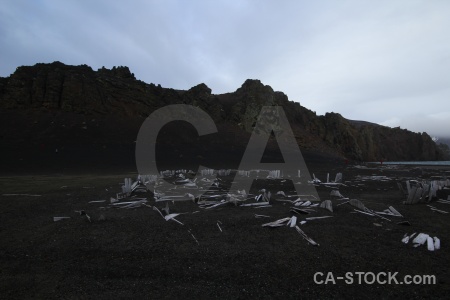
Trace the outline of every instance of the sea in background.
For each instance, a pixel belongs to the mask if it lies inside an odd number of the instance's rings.
[[[450,166],[450,161],[401,161],[397,162],[389,161],[383,161],[382,165],[420,165],[439,166]],[[370,164],[380,164],[380,162],[370,162]]]

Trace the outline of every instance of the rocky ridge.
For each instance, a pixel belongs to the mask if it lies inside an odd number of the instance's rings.
[[[338,113],[328,113],[321,117],[296,102],[290,101],[284,93],[275,91],[269,86],[263,84],[258,80],[247,80],[235,92],[217,95],[211,94],[211,89],[202,83],[186,91],[167,88],[137,80],[127,67],[102,68],[96,71],[87,65],[71,66],[58,62],[48,64],[40,64],[19,67],[12,75],[6,78],[0,78],[0,109],[9,114],[26,111],[65,114],[77,114],[93,116],[98,119],[111,115],[138,120],[143,119],[156,109],[169,104],[185,103],[197,106],[208,112],[218,125],[220,137],[212,142],[216,146],[229,141],[232,136],[236,142],[236,136],[242,137],[243,142],[236,147],[245,147],[245,143],[252,131],[262,106],[279,105],[283,107],[297,139],[300,148],[319,152],[359,161],[398,160],[439,160],[444,158],[443,153],[427,133],[416,133],[403,129],[386,127],[375,124],[347,120]]]

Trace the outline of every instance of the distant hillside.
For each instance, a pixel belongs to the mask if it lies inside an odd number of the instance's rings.
[[[436,142],[437,144],[441,144],[441,143],[446,145],[450,147],[450,138],[437,138]]]
[[[136,138],[137,132],[145,117],[156,109],[169,104],[182,103],[190,104],[200,107],[210,114],[218,126],[220,132],[208,141],[209,152],[220,151],[224,152],[235,151],[242,154],[262,105],[280,105],[284,108],[302,151],[363,161],[386,160],[439,160],[443,158],[443,154],[427,133],[414,133],[403,129],[386,127],[362,121],[347,120],[337,113],[328,113],[324,116],[319,116],[297,103],[289,100],[285,93],[274,91],[270,86],[264,85],[258,80],[247,80],[234,92],[218,95],[211,94],[211,90],[204,84],[200,84],[186,91],[176,90],[137,80],[127,67],[102,68],[96,71],[86,65],[71,66],[58,62],[48,64],[39,64],[19,67],[10,77],[0,79],[0,110],[2,117],[1,137],[9,149],[35,149],[37,144],[60,144],[60,148],[69,143],[78,149],[83,149],[84,145],[97,145],[101,148],[124,144],[130,147]],[[174,146],[176,141],[167,136],[179,136],[180,127],[174,125],[166,127],[169,133],[161,144]],[[268,150],[276,147],[272,140]],[[195,138],[195,130],[191,135]],[[203,146],[199,151],[205,151]]]
[[[434,138],[434,140],[438,146],[442,151],[445,154],[445,158],[446,160],[450,160],[450,138]]]

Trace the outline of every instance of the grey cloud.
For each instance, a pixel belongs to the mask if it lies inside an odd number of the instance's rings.
[[[349,119],[359,119],[422,131],[435,135],[448,134],[442,128],[450,128],[449,118],[436,118],[437,114],[448,111],[450,67],[450,42],[447,31],[450,26],[450,2],[444,1],[231,1],[142,1],[114,2],[102,0],[92,1],[6,1],[0,8],[0,76],[8,76],[17,66],[57,60],[70,64],[88,64],[94,68],[128,65],[138,79],[180,89],[187,89],[204,81],[216,94],[234,91],[248,78],[256,78],[287,94],[289,98],[320,114],[330,111],[338,112]]]

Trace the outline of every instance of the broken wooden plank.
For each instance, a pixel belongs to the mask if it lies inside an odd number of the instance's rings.
[[[128,205],[133,204],[137,204],[146,203],[147,201],[147,199],[145,198],[140,198],[134,201],[118,202],[117,202],[110,204],[110,206],[115,207],[125,206]]]
[[[319,244],[317,243],[308,236],[296,225],[295,228],[300,235],[311,244],[314,246],[319,246]]]
[[[164,216],[160,210],[155,206],[154,205],[153,210],[157,211],[164,219]]]
[[[310,214],[311,212],[315,212],[315,210],[306,208],[302,209],[302,208],[291,207],[290,211],[295,213],[306,214]]]
[[[360,201],[356,199],[351,199],[350,201],[349,199],[349,204],[363,211],[365,210],[365,208],[364,204]]]
[[[409,235],[405,234],[403,239],[402,240],[403,243],[407,244],[409,241],[410,240],[417,234],[415,233],[412,234],[408,236]]]
[[[395,215],[398,216],[403,217],[393,206],[389,206],[389,210]]]
[[[412,201],[412,204],[414,204],[418,203],[421,199],[421,197],[423,190],[420,186],[419,188],[417,188]]]
[[[292,216],[289,221],[286,225],[286,226],[290,226],[291,228],[296,226],[297,221],[297,217],[296,216]]]
[[[225,202],[221,202],[211,206],[205,208],[205,209],[209,209],[217,207],[228,203],[230,202],[227,202],[223,201]]]
[[[335,178],[335,182],[337,183],[341,183],[342,181],[342,173],[337,173]]]
[[[333,217],[334,216],[321,216],[319,217],[313,217],[305,218],[305,220],[309,221],[319,219],[321,219]]]
[[[264,215],[254,214],[255,218],[270,218],[270,216]]]
[[[192,234],[190,230],[187,231],[191,234],[191,235],[198,245],[200,245],[198,241],[194,235]]]
[[[269,205],[269,202],[257,202],[259,203],[255,203],[241,204],[240,206],[246,207],[251,206],[262,206]]]
[[[434,240],[434,248],[435,250],[439,250],[440,248],[440,242],[439,238],[435,237],[433,238]]]
[[[429,251],[433,251],[435,250],[434,246],[434,242],[432,237],[428,236],[427,239],[427,247]]]
[[[363,211],[356,209],[354,209],[354,211],[364,214],[365,214],[372,216],[376,216],[374,214]]]
[[[414,238],[413,243],[417,244],[422,245],[426,242],[427,242],[427,240],[429,236],[429,235],[424,233],[420,233]]]
[[[407,191],[405,191],[401,182],[397,182],[398,187],[401,193],[401,195],[408,195]]]
[[[373,214],[378,217],[391,222],[391,220],[382,216],[371,210],[366,208],[365,211]]]
[[[444,214],[448,214],[449,212],[437,209],[436,207],[429,205],[426,206],[430,207],[431,210],[434,211]]]
[[[417,190],[417,187],[414,186],[414,187],[408,189],[408,197],[406,201],[406,204],[412,204],[413,202],[414,197]],[[409,181],[407,181],[407,186],[409,186]]]
[[[331,212],[333,212],[333,209],[331,200],[326,200],[322,202],[319,206],[319,207],[324,208],[330,211]]]
[[[272,207],[272,205],[265,205],[263,206],[256,206],[254,207],[255,209],[268,208]]]
[[[411,223],[408,221],[400,221],[402,222],[397,222],[397,225],[402,225],[411,226]]]
[[[178,213],[174,213],[164,216],[164,219],[167,221],[181,214]]]
[[[287,217],[287,218],[280,219],[275,221],[263,224],[262,223],[262,227],[278,227],[286,225],[284,223],[288,222],[291,218]]]
[[[441,199],[437,200],[438,203],[448,204],[450,204],[450,201],[445,200]]]

